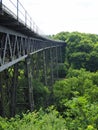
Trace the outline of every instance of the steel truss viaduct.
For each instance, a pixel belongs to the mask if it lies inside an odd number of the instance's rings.
[[[63,61],[63,56],[62,56],[65,45],[65,42],[52,40],[45,37],[40,34],[39,33],[37,28],[35,29],[31,27],[31,22],[33,21],[30,21],[30,27],[27,23],[28,19],[27,18],[27,12],[25,11],[26,12],[25,16],[25,20],[24,22],[20,19],[19,14],[19,1],[17,0],[17,14],[15,14],[7,8],[7,6],[1,0],[0,7],[0,115],[9,117],[14,115],[23,109],[28,110],[28,109],[32,111],[34,108],[33,86],[32,80],[34,79],[38,80],[41,76],[41,81],[47,86],[51,86],[50,89],[52,89],[52,86],[55,81],[59,78],[59,64],[64,62]],[[25,85],[21,86],[21,78],[20,80],[21,75],[23,76],[25,81],[24,80]],[[19,97],[21,97],[21,101],[20,99]]]

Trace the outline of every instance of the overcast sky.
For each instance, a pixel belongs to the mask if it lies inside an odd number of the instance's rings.
[[[93,33],[98,34],[98,0],[20,0],[20,1],[24,7],[25,7],[32,18],[42,31],[46,34],[54,34],[58,33],[62,31],[70,31],[68,32],[76,31],[88,33]]]

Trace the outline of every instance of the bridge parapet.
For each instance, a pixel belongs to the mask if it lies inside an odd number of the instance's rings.
[[[34,23],[32,29],[31,22],[33,21],[29,21],[29,26],[28,24],[28,16],[26,11],[19,1],[20,0],[1,0],[0,3],[0,107],[1,105],[0,111],[0,115],[7,116],[14,116],[17,112],[17,110],[24,109],[28,109],[32,111],[34,108],[33,90],[33,86],[32,82],[34,78],[41,81],[46,85],[50,85],[50,89],[52,92],[52,86],[54,82],[59,75],[59,63],[63,63],[63,49],[66,44],[64,44],[66,43],[61,41],[57,41],[49,39],[41,34],[39,34],[38,27],[34,27]],[[26,80],[26,84],[22,86],[19,84],[20,82],[19,76],[22,71]],[[5,5],[9,5],[10,4],[12,4],[16,10],[16,14],[13,12],[14,8],[12,11]],[[21,6],[24,12],[23,16],[24,18],[24,22],[21,16],[20,18],[20,7]],[[8,4],[6,4],[6,2],[11,2]],[[22,98],[19,98],[19,94],[20,96]],[[16,1],[16,4],[13,2]],[[29,20],[31,20],[30,16]],[[19,71],[22,70],[21,72]]]
[[[2,71],[7,68],[20,61],[24,59],[29,55],[31,55],[38,52],[46,49],[64,45],[64,43],[59,41],[54,41],[46,39],[35,38],[26,36],[22,34],[16,32],[8,29],[4,27],[0,26],[0,71]]]
[[[28,25],[27,21],[28,21],[28,17],[27,19],[28,16],[30,20],[31,19],[29,15],[27,15],[27,12],[19,1],[20,0],[13,0],[15,1],[9,0],[7,0],[7,2],[10,2],[16,9],[16,14],[7,7],[6,8],[6,0],[1,0],[0,5],[0,11],[1,9],[0,16],[0,72],[18,62],[24,59],[29,55],[36,53],[45,49],[52,48],[58,46],[64,46],[65,44],[65,42],[57,41],[52,40],[47,38],[42,35],[39,35],[37,30],[40,30],[37,28],[35,29],[30,26],[32,25]],[[19,14],[20,12],[22,13],[19,8],[20,6],[24,9],[22,10],[26,13],[23,15],[25,18],[24,22],[22,18],[22,21]],[[32,21],[29,22],[30,24]],[[15,3],[13,2],[16,1]]]
[[[29,14],[22,4],[21,4],[19,0],[2,0],[0,1],[2,6],[2,11],[5,11],[12,15],[15,19],[18,19],[16,20],[24,24],[25,26],[38,34],[41,34],[42,36],[42,32],[39,27],[35,24],[34,20],[32,20],[31,16]]]

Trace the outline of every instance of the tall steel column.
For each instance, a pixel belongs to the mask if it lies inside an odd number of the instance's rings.
[[[16,114],[27,111],[28,109],[32,111],[34,108],[33,87],[32,79],[38,80],[48,86],[52,94],[53,88],[53,84],[55,80],[58,76],[58,62],[62,63],[64,58],[62,56],[63,52],[62,51],[62,47],[65,43],[60,41],[56,41],[49,39],[38,33],[37,28],[33,28],[31,29],[31,19],[22,5],[18,0],[14,3],[14,1],[10,1],[9,0],[10,4],[14,5],[16,11],[17,11],[15,16],[14,12],[9,9],[4,3],[3,0],[0,0],[0,113],[2,116],[6,116],[8,117],[13,116]],[[21,21],[21,18],[19,17],[20,13],[24,14],[24,21]],[[20,12],[19,9],[21,6],[24,11]],[[30,22],[30,26],[27,26],[29,21]],[[52,101],[51,94],[50,96],[50,97]],[[59,55],[60,59],[58,57]]]
[[[15,64],[13,68],[13,75],[14,73],[13,77],[12,82],[13,80],[12,84],[11,93],[11,116],[15,116],[16,112],[16,95],[17,91],[18,79],[18,64]]]
[[[34,103],[33,92],[33,88],[32,79],[32,75],[31,62],[30,56],[29,55],[26,59],[26,63],[27,67],[26,69],[27,69],[28,83],[29,95],[29,102],[30,110],[33,111],[34,109]]]
[[[4,111],[3,106],[4,108],[3,101],[3,96],[2,91],[3,93],[2,88],[2,74],[0,72],[0,115],[3,116],[4,116],[4,112],[3,109]]]
[[[39,80],[40,74],[40,56],[39,52],[36,53],[31,56],[31,61],[32,67],[31,65],[32,71],[32,73],[33,79],[38,80]]]
[[[58,68],[59,70],[58,61],[58,47],[55,47],[56,51],[56,79],[58,79]]]
[[[2,14],[2,0],[0,0],[0,14]]]
[[[43,54],[43,59],[44,65],[43,63],[44,71],[44,79],[45,85],[50,86],[51,86],[51,66],[50,53],[50,49],[45,49],[47,50],[42,50],[44,51]]]
[[[47,65],[46,60],[46,50],[43,50],[43,64],[44,76],[44,83],[47,87],[47,72],[46,63]]]
[[[50,48],[50,63],[51,75],[51,85],[53,85],[54,81],[53,68],[53,48]]]
[[[6,69],[5,71],[1,72],[0,73],[0,90],[1,88],[0,94],[1,98],[0,96],[1,100],[0,98],[1,102],[0,100],[1,103],[1,107],[0,105],[2,113],[0,113],[3,117],[4,116],[10,117],[11,115],[11,89],[12,83],[13,73],[10,72],[12,72],[12,68],[10,69]]]
[[[63,62],[62,57],[62,46],[60,46],[60,63],[62,63]]]
[[[36,79],[39,80],[40,80],[40,76],[41,66],[41,52],[37,52],[36,55],[36,59],[35,60],[36,62],[35,67],[36,65],[36,70],[33,71],[36,71]]]

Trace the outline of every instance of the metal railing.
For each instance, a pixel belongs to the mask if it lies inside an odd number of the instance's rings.
[[[20,2],[19,0],[0,0],[0,2],[2,6],[2,8],[6,10],[15,17],[18,21],[22,23],[28,28],[36,33],[40,35],[44,35],[44,34],[35,23],[32,19],[28,12],[27,11],[24,7]]]

